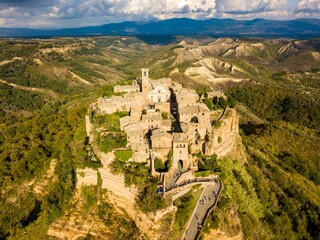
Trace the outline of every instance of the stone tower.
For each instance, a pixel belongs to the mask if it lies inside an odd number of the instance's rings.
[[[144,93],[148,93],[150,89],[149,80],[149,69],[145,68],[144,68],[142,69],[141,70],[142,75],[141,82],[141,91]]]
[[[189,168],[190,166],[189,156],[188,151],[188,142],[187,135],[184,133],[173,133],[173,165],[174,169],[179,170],[184,170]]]

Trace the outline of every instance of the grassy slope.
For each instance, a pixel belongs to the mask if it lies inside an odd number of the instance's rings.
[[[264,122],[258,121],[247,114],[243,114],[241,129],[243,141],[246,149],[248,163],[240,166],[250,177],[251,186],[246,191],[245,182],[236,171],[232,170],[229,175],[235,176],[235,182],[227,184],[226,188],[239,189],[244,189],[247,195],[250,189],[257,194],[250,198],[250,202],[257,202],[260,207],[260,217],[248,212],[251,208],[238,201],[240,193],[229,192],[227,204],[236,204],[240,217],[244,236],[249,239],[318,239],[320,231],[320,221],[319,217],[320,209],[320,186],[319,163],[320,155],[318,150],[320,146],[319,129],[319,103],[317,83],[320,79],[312,74],[312,82],[306,81],[304,77],[305,73],[294,73],[294,80],[291,74],[286,74],[279,78],[259,84],[253,84],[235,88],[229,91],[238,101],[250,108],[252,112],[261,118]],[[305,81],[293,81],[298,78],[305,80]],[[238,163],[230,167],[235,169]],[[309,92],[305,94],[306,86]],[[307,87],[312,84],[312,88]]]

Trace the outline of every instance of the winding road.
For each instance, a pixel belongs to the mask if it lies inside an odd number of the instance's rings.
[[[203,184],[204,188],[204,189],[196,206],[190,218],[188,223],[182,236],[182,240],[194,240],[199,238],[201,231],[206,219],[216,204],[222,187],[221,181],[220,180],[209,183]]]
[[[173,186],[165,188],[164,195],[171,194],[175,195],[182,191],[189,189],[194,185],[201,184],[203,188],[203,190],[197,204],[194,209],[192,214],[187,224],[184,232],[182,236],[182,240],[194,240],[199,238],[201,231],[206,219],[216,205],[222,188],[222,184],[221,180],[217,177],[209,176],[211,177],[197,178],[191,180],[187,180]]]

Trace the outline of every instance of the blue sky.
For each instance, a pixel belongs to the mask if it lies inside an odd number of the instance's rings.
[[[0,26],[5,27],[57,28],[74,27],[97,25],[114,22],[120,22],[129,20],[140,21],[186,17],[196,19],[221,18],[246,19],[262,18],[271,19],[279,19],[281,20],[299,18],[320,18],[320,0],[46,0],[0,0]]]

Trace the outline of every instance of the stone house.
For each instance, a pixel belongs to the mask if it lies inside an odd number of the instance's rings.
[[[170,112],[170,102],[157,102],[159,103],[154,103],[154,109],[156,109],[160,111],[161,112],[171,113]]]
[[[146,161],[149,157],[149,146],[145,138],[145,134],[147,133],[148,129],[146,128],[141,124],[132,124],[124,127],[124,132],[126,133],[128,142],[127,147],[130,147],[133,152],[132,159],[133,161],[140,162],[146,162]]]
[[[127,140],[129,145],[134,142],[140,142],[144,141],[144,137],[147,131],[147,128],[144,127],[140,124],[131,124],[129,125],[124,127],[123,129],[127,136]]]
[[[134,142],[131,144],[131,148],[133,152],[132,157],[132,161],[137,162],[143,163],[147,163],[150,157],[150,153],[148,144],[146,140],[143,142]]]
[[[188,138],[191,142],[195,142],[199,139],[204,139],[206,134],[211,131],[210,111],[209,110],[205,104],[201,103],[197,103],[195,104],[189,105],[184,107],[180,109],[179,114],[180,119],[180,123],[185,123],[181,125],[184,127],[183,131],[187,134]]]
[[[172,147],[172,142],[173,138],[172,134],[170,134],[165,131],[163,131],[159,129],[156,129],[152,131],[151,140],[151,148],[153,156],[158,158],[162,160],[165,160],[167,157]]]
[[[199,100],[199,95],[193,90],[182,88],[175,92],[175,93],[177,101],[179,108],[180,108],[193,104],[197,103]]]
[[[117,93],[127,93],[138,92],[140,91],[140,87],[135,79],[134,81],[133,79],[132,84],[133,85],[118,85],[114,87],[114,92]]]
[[[142,115],[141,123],[146,127],[150,129],[153,129],[158,128],[162,126],[163,120],[160,112],[157,112],[153,113],[149,113],[145,115]]]
[[[144,96],[139,92],[135,93],[128,93],[121,96],[116,96],[100,98],[98,100],[98,105],[97,103],[98,108],[102,113],[111,114],[117,112],[125,111],[129,111],[133,108],[138,109],[142,109],[145,104],[146,104],[146,100]]]

